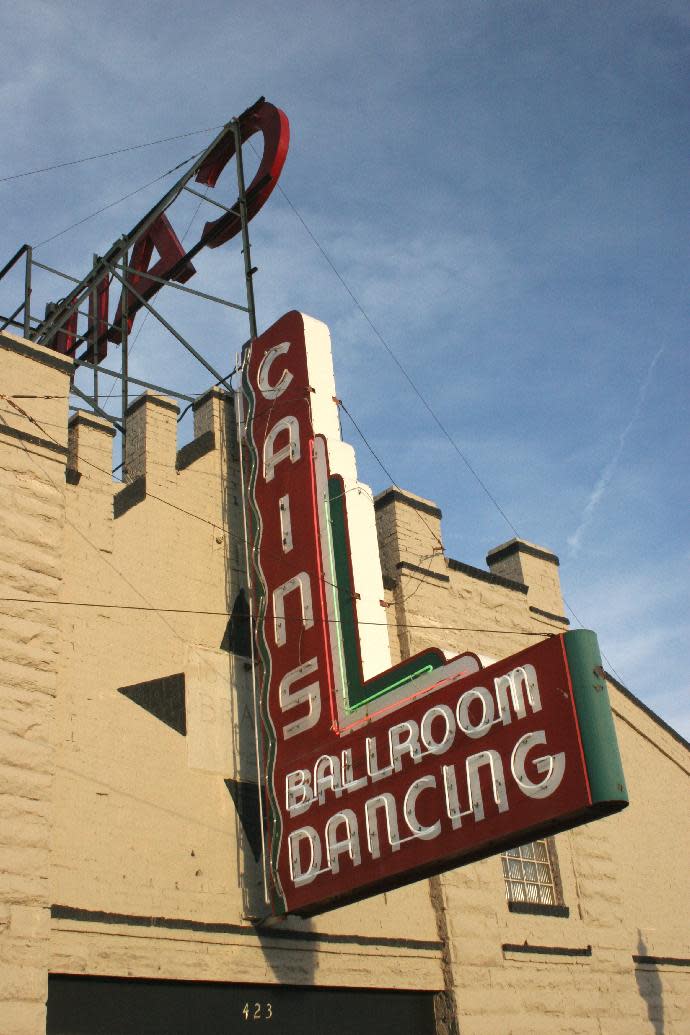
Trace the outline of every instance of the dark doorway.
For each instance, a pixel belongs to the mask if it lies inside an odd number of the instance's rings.
[[[364,1032],[375,1032],[379,1035],[435,1035],[433,993],[303,987],[272,985],[247,985],[51,975],[49,981],[47,1035],[232,1035],[249,1032],[284,1035],[360,1035]]]

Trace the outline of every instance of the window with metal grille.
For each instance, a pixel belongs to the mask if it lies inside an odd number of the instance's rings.
[[[556,906],[562,903],[560,880],[554,846],[549,840],[539,840],[504,852],[501,856],[506,889],[506,896],[509,903],[526,903],[547,906]]]

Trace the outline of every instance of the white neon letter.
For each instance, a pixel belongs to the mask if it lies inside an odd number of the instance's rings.
[[[420,762],[422,757],[418,742],[419,730],[416,721],[410,720],[396,725],[390,728],[389,733],[390,757],[395,771],[399,772],[402,767],[401,755],[408,753],[415,762]]]
[[[364,775],[355,779],[353,772],[352,749],[348,748],[342,751],[341,756],[342,786],[345,791],[352,792],[359,789],[368,783],[368,776]]]
[[[290,506],[290,498],[288,494],[280,498],[279,503],[282,548],[284,553],[290,552],[293,548]]]
[[[510,707],[511,701],[517,719],[526,718],[525,687],[528,701],[533,712],[540,711],[542,707],[535,669],[532,665],[526,664],[518,667],[505,675],[494,679],[494,683],[499,712],[503,725],[511,724],[512,719]]]
[[[319,804],[324,804],[326,791],[330,790],[339,798],[342,792],[339,761],[336,756],[321,755],[314,766],[314,793],[318,796]]]
[[[488,732],[493,722],[495,713],[494,700],[487,688],[478,686],[462,694],[456,707],[458,727],[469,737],[475,739],[481,737]],[[482,701],[482,715],[478,724],[474,725],[470,722],[469,713],[469,706],[475,698]]]
[[[299,769],[288,774],[286,778],[286,807],[291,816],[296,816],[306,811],[315,799],[311,786],[311,774],[309,770]]]
[[[462,826],[462,812],[458,794],[457,783],[454,765],[448,766],[442,766],[444,784],[446,807],[447,814],[451,820],[453,830]]]
[[[535,769],[541,774],[545,774],[543,780],[539,783],[535,783],[527,776],[525,766],[527,754],[533,746],[546,744],[545,730],[525,734],[516,744],[511,757],[511,771],[521,791],[527,796],[533,798],[544,798],[549,796],[557,790],[563,778],[565,767],[565,755],[562,751],[555,755],[546,755],[534,759]]]
[[[312,727],[318,722],[321,712],[321,699],[320,688],[318,680],[292,691],[293,684],[299,680],[315,672],[318,666],[317,658],[313,658],[287,673],[279,683],[279,701],[282,711],[288,711],[301,704],[308,704],[308,711],[303,717],[288,724],[283,728],[283,736],[286,740]]]
[[[330,817],[326,825],[325,834],[327,846],[328,865],[333,873],[337,874],[339,870],[339,855],[347,853],[355,866],[359,866],[361,862],[361,856],[358,831],[358,823],[355,813],[348,808]],[[346,835],[342,840],[337,840],[337,827],[344,824]]]
[[[475,821],[482,821],[485,817],[484,806],[479,775],[479,770],[482,765],[489,765],[491,773],[494,800],[500,813],[508,809],[508,803],[502,762],[499,753],[494,750],[487,750],[468,757],[466,763],[467,782],[470,801]]]
[[[314,623],[310,579],[307,572],[302,571],[275,589],[273,593],[273,607],[275,630],[275,641],[277,646],[283,646],[286,641],[286,626],[284,608],[284,599],[291,591],[300,590],[301,610],[303,624],[305,629],[311,628]]]
[[[272,363],[277,357],[286,353],[290,347],[290,342],[286,341],[267,350],[259,366],[257,377],[258,387],[265,399],[274,400],[283,394],[293,379],[293,375],[288,370],[284,370],[275,386],[271,386],[268,379]]]
[[[268,482],[273,479],[277,464],[288,457],[293,464],[300,459],[300,437],[298,420],[293,416],[287,415],[276,422],[266,437],[263,448],[263,467],[264,479]],[[274,451],[274,444],[277,437],[287,430],[288,438],[284,445]]]
[[[420,727],[421,738],[424,745],[429,752],[440,755],[450,748],[454,740],[456,725],[452,710],[446,705],[437,705],[428,710],[423,716]],[[441,718],[445,724],[445,731],[440,741],[434,740],[432,736],[432,725],[435,718]]]
[[[373,783],[391,775],[393,771],[392,764],[383,768],[379,768],[378,761],[377,742],[375,737],[366,737],[367,763],[367,772]]]
[[[418,839],[428,840],[437,837],[441,832],[441,826],[440,821],[436,821],[432,826],[426,827],[419,823],[415,810],[416,801],[419,795],[424,789],[436,787],[436,780],[434,776],[428,775],[415,780],[406,793],[403,806],[404,815],[409,828]]]
[[[321,845],[319,835],[313,827],[307,826],[291,832],[288,839],[289,848],[290,875],[296,887],[302,886],[312,882],[320,871],[322,855]],[[308,865],[302,869],[300,843],[305,840],[309,842],[310,855]]]
[[[400,847],[400,840],[398,828],[396,805],[394,795],[386,792],[367,801],[365,805],[365,813],[368,848],[372,858],[376,859],[380,858],[380,840],[378,830],[378,823],[377,810],[381,808],[385,811],[388,841],[393,851],[398,851]]]

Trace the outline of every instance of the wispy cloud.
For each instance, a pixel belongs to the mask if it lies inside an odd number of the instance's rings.
[[[639,418],[652,377],[654,369],[665,349],[662,345],[654,355],[639,388],[635,408],[629,421],[619,436],[618,443],[612,455],[602,471],[584,507],[578,527],[567,540],[573,557],[579,552],[584,535],[592,521],[594,513],[604,496],[613,478],[630,432]]]

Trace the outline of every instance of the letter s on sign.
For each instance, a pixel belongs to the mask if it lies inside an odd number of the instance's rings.
[[[251,183],[246,189],[248,221],[252,219],[262,207],[274,189],[283,167],[289,146],[289,122],[283,111],[262,98],[239,117],[240,137],[242,144],[259,131],[263,134],[264,148],[260,165]],[[227,135],[206,159],[196,175],[196,181],[210,187],[215,186],[222,170],[235,153],[235,135]],[[217,220],[206,223],[201,239],[211,248],[215,248],[228,241],[241,230],[237,201],[232,211],[226,213]]]
[[[287,724],[283,729],[283,735],[286,740],[312,727],[318,722],[321,712],[321,697],[318,679],[307,685],[293,689],[293,684],[318,671],[318,662],[314,657],[300,666],[287,673],[279,683],[279,698],[281,709],[287,711],[301,704],[308,704],[308,712],[299,719]]]

